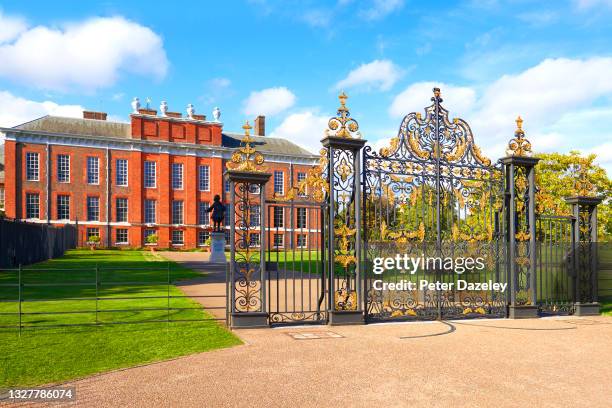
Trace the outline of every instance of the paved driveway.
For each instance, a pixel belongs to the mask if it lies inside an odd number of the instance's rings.
[[[456,406],[485,407],[609,407],[612,400],[612,318],[596,317],[592,318],[553,318],[517,321],[507,320],[468,321],[446,324],[441,322],[395,324],[343,327],[316,326],[297,328],[242,330],[237,332],[246,345],[194,355],[170,361],[100,375],[75,382],[79,406],[255,407],[329,407],[378,406],[405,407]]]

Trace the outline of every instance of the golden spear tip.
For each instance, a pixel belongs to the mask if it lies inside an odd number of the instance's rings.
[[[516,120],[517,127],[517,131],[518,130],[522,131],[522,126],[523,120],[520,115],[519,115]]]
[[[245,135],[249,136],[250,129],[252,129],[252,127],[250,125],[248,120],[246,120],[244,125],[241,127],[244,129],[245,133]]]

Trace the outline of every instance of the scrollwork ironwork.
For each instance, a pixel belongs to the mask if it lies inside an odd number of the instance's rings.
[[[504,174],[500,163],[492,164],[491,160],[485,157],[475,142],[471,129],[465,120],[457,118],[450,120],[446,109],[441,104],[442,100],[439,88],[434,88],[432,104],[426,108],[424,116],[419,113],[410,113],[402,120],[397,136],[377,152],[370,146],[364,147],[364,216],[367,260],[404,252],[411,256],[449,256],[477,254],[485,259],[489,274],[497,281],[505,281],[504,263],[498,261],[504,250],[503,235],[499,224],[503,222],[504,200]],[[367,288],[368,316],[372,319],[407,318],[436,318],[440,307],[441,317],[461,317],[477,315],[501,316],[505,314],[503,294],[497,292],[482,296],[467,292],[466,298],[454,291],[436,291],[374,290],[371,286]],[[413,279],[452,280],[454,272],[418,272]],[[395,281],[406,278],[393,270],[387,280]],[[371,277],[366,280],[369,286],[375,278]]]
[[[251,212],[255,206],[259,205],[258,199],[254,201],[252,183],[238,182],[235,186],[235,200],[233,208],[235,223],[235,235],[234,276],[234,310],[238,312],[258,312],[262,310],[262,291],[261,274],[260,251],[250,245],[250,234],[255,233],[260,234],[259,230],[255,231],[251,228]]]

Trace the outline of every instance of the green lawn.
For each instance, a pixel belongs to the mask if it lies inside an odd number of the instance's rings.
[[[601,314],[607,316],[612,316],[612,297],[606,297],[601,299],[600,298],[601,308]]]
[[[240,340],[216,322],[204,319],[210,316],[198,307],[197,303],[187,298],[175,298],[170,301],[171,307],[196,309],[171,311],[150,309],[164,309],[168,304],[168,299],[150,299],[145,297],[164,296],[179,296],[183,293],[173,285],[168,286],[168,274],[172,283],[200,275],[173,263],[161,262],[147,253],[138,251],[74,250],[67,253],[64,257],[30,266],[22,274],[22,282],[25,286],[22,292],[22,311],[36,314],[23,316],[22,322],[26,327],[19,336],[18,329],[0,328],[0,387],[36,385],[66,380],[108,370],[136,365],[239,344]],[[16,286],[1,286],[0,291],[0,314],[18,311],[18,294]],[[0,275],[0,284],[12,285],[18,282],[17,272],[4,270]],[[41,326],[59,324],[91,324],[97,322],[130,322],[126,324],[91,326],[72,326],[53,328]],[[18,316],[0,315],[0,325],[18,325]],[[143,323],[148,320],[174,320],[199,319],[195,322]],[[98,300],[98,313],[96,313],[96,300],[86,298],[96,297],[96,264],[98,268],[98,296],[109,300]],[[70,282],[71,286],[42,286],[51,282]],[[58,315],[43,314],[50,311],[65,312]],[[140,299],[120,299],[125,297],[140,297]],[[141,308],[149,309],[144,311],[134,311]]]

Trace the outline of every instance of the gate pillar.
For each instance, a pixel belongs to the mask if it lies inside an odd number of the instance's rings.
[[[535,166],[540,159],[535,157],[531,157],[531,145],[522,129],[522,120],[519,116],[516,121],[517,127],[514,137],[509,143],[506,156],[500,160],[505,167],[506,223],[508,272],[509,292],[508,299],[509,309],[508,314],[510,318],[529,318],[538,316],[536,270],[536,233],[535,210]]]
[[[259,212],[261,218],[258,227],[251,227],[251,213],[256,206],[263,206],[265,190],[265,186],[272,174],[265,172],[264,157],[251,146],[252,139],[249,134],[251,127],[247,121],[243,127],[245,134],[240,147],[232,156],[231,160],[226,165],[228,169],[226,175],[230,183],[231,204],[230,219],[230,263],[229,294],[228,301],[232,328],[244,328],[265,327],[269,326],[266,287],[267,278],[265,260],[265,211],[261,208]],[[259,248],[255,248],[250,245],[252,235],[259,235]]]
[[[320,140],[327,151],[327,172],[329,184],[328,204],[325,218],[327,263],[326,267],[329,279],[329,294],[328,299],[329,321],[331,325],[364,324],[363,306],[364,302],[363,285],[363,263],[361,229],[361,203],[362,197],[360,152],[366,142],[359,133],[357,121],[350,117],[350,113],[346,105],[347,96],[343,93],[339,97],[341,105],[338,109],[337,116],[329,120],[325,138]]]
[[[600,315],[600,305],[598,301],[598,269],[597,206],[603,199],[585,195],[578,195],[566,198],[566,202],[572,206],[572,212],[576,221],[576,226],[574,233],[573,263],[574,273],[572,277],[574,284],[575,314],[579,316]],[[588,192],[582,190],[583,194]]]

